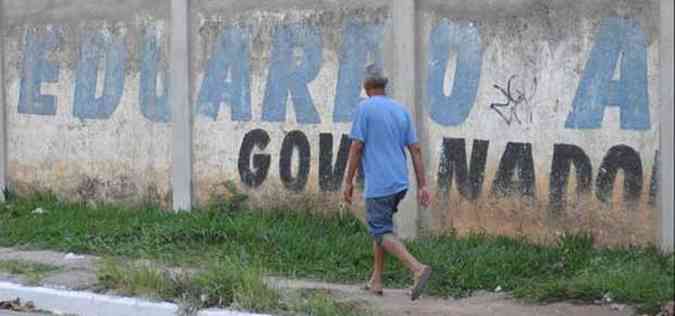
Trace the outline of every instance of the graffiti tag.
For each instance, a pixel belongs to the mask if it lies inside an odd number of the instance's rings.
[[[499,91],[506,99],[506,103],[492,103],[489,107],[493,110],[510,126],[514,122],[522,125],[523,123],[518,114],[520,108],[525,105],[529,108],[531,101],[536,93],[538,84],[536,77],[533,80],[533,95],[527,96],[525,92],[519,89],[513,88],[513,82],[517,77],[517,75],[512,75],[508,80],[506,89],[496,84],[493,87]],[[530,111],[528,120],[531,124],[533,120],[532,112]]]

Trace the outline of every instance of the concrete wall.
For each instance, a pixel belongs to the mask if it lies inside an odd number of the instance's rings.
[[[168,67],[166,53],[168,38],[168,5],[162,1],[127,0],[123,1],[64,1],[32,0],[28,1],[5,1],[7,24],[5,31],[5,76],[7,119],[8,175],[10,186],[20,192],[51,190],[70,198],[134,201],[145,200],[157,202],[166,201],[169,190],[169,154],[170,114],[166,105],[168,84],[164,81]]]
[[[418,230],[485,231],[548,240],[566,230],[591,230],[600,241],[611,244],[654,243],[668,235],[667,226],[658,224],[659,218],[672,218],[672,206],[658,209],[659,169],[672,170],[672,158],[658,164],[660,122],[664,104],[672,107],[672,97],[659,95],[662,64],[673,58],[664,58],[664,34],[658,0],[611,1],[521,0],[496,1],[384,0],[371,1],[305,0],[263,1],[168,0],[146,1],[5,0],[5,66],[8,185],[21,191],[50,189],[64,195],[85,199],[144,200],[171,205],[171,187],[179,191],[173,207],[183,209],[229,195],[228,182],[250,195],[256,206],[336,208],[346,162],[351,111],[362,95],[359,84],[362,67],[371,62],[381,63],[394,80],[390,93],[409,105],[417,123],[435,199],[432,208],[419,210],[413,198],[408,198],[398,224],[404,236],[415,236]],[[172,90],[166,82],[173,68]],[[170,37],[175,49],[168,57]]]
[[[674,5],[673,1],[667,0],[661,0],[659,10],[661,14],[660,25],[660,49],[659,53],[660,61],[660,102],[662,106],[660,114],[661,119],[660,134],[661,145],[660,149],[661,155],[660,159],[662,167],[660,171],[659,188],[660,188],[659,205],[660,210],[659,214],[660,230],[659,238],[660,242],[660,248],[667,252],[673,253],[675,236],[675,215],[673,211],[675,185],[673,175],[675,170],[672,162],[675,161],[674,154],[675,121],[674,98],[675,93],[672,87],[675,76],[675,44]]]
[[[659,146],[659,48],[658,1],[511,1],[498,6],[489,1],[476,1],[460,5],[444,1],[418,1],[418,43],[424,54],[419,57],[422,76],[419,104],[425,108],[431,164],[430,177],[435,179],[437,195],[432,217],[437,229],[453,228],[461,232],[479,230],[515,235],[523,234],[547,238],[567,230],[590,230],[601,240],[613,243],[655,242],[656,221],[655,194],[658,168],[655,163]]]
[[[194,127],[194,178],[197,203],[202,204],[213,197],[224,193],[224,182],[231,181],[239,184],[261,202],[279,203],[280,195],[293,203],[307,200],[307,195],[338,191],[342,182],[342,173],[346,159],[345,135],[349,132],[352,109],[359,99],[362,69],[368,61],[384,64],[389,50],[382,38],[391,23],[390,5],[385,1],[290,1],[193,1],[191,15],[195,112]],[[339,167],[334,171],[336,158]]]

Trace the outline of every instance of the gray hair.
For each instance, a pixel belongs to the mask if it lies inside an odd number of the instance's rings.
[[[365,68],[364,84],[369,85],[377,86],[386,87],[389,81],[389,80],[384,74],[382,67],[376,64],[371,64]]]

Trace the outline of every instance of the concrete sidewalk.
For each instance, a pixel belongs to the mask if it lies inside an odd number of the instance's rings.
[[[57,312],[62,315],[93,316],[170,316],[178,314],[179,307],[175,304],[163,302],[152,302],[141,299],[116,296],[114,292],[109,291],[97,285],[96,264],[98,258],[91,256],[63,253],[51,251],[23,251],[6,248],[0,248],[0,261],[17,260],[54,266],[60,268],[56,272],[48,274],[41,280],[37,284],[23,276],[4,273],[0,272],[0,301],[12,300],[19,298],[25,302],[30,301],[34,303],[36,308],[44,311]],[[214,309],[198,311],[195,316],[264,316],[266,315]],[[0,310],[0,316],[10,315],[31,316],[36,314],[17,313]]]
[[[0,310],[0,316],[47,316],[50,314],[38,313],[21,313],[8,311],[4,311]]]
[[[161,302],[151,302],[144,299],[104,295],[81,291],[74,291],[41,287],[29,287],[0,281],[0,300],[6,300],[16,297],[33,302],[38,309],[51,312],[60,315],[90,316],[166,316],[183,315],[179,306],[173,303]],[[212,309],[214,310],[201,310],[189,315],[198,316],[267,316],[262,314],[256,314],[224,310]]]
[[[9,260],[17,260],[48,265],[60,268],[60,270],[48,275],[40,281],[38,285],[55,288],[75,290],[96,290],[97,279],[95,271],[97,258],[92,256],[70,254],[51,251],[23,251],[7,248],[0,248],[0,261]],[[0,272],[0,281],[6,281],[26,285],[32,284],[24,277]]]

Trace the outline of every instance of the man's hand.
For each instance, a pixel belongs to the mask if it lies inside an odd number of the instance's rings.
[[[345,186],[343,194],[344,201],[349,205],[353,204],[352,203],[354,187],[353,184],[353,179],[355,178],[357,170],[361,161],[362,153],[364,145],[361,141],[357,140],[353,140],[350,148],[349,155],[346,178],[345,179]]]
[[[418,201],[422,206],[426,208],[430,206],[431,204],[431,195],[427,188],[425,187],[419,187],[417,191],[417,195]]]
[[[417,144],[412,144],[408,146],[408,148],[411,154],[412,158],[418,185],[417,194],[418,203],[425,207],[429,207],[431,204],[431,195],[426,186],[425,170],[424,165],[422,158],[422,152],[420,146]]]
[[[349,183],[347,183],[346,182],[345,187],[343,194],[344,201],[349,205],[351,205],[352,204],[354,187],[353,184]]]

